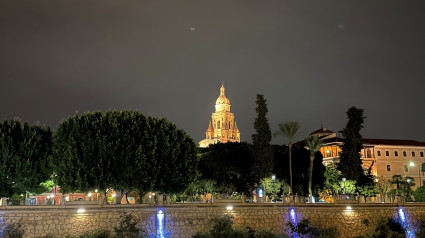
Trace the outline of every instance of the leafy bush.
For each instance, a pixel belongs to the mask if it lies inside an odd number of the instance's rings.
[[[262,229],[255,232],[255,238],[277,238],[278,236],[270,231],[268,230],[264,230]]]
[[[417,225],[415,230],[415,234],[416,238],[425,238],[425,220],[421,220],[419,221],[418,221],[416,225]]]
[[[228,215],[214,218],[210,221],[214,224],[212,228],[209,232],[202,233],[198,232],[193,238],[277,238],[280,237],[267,230],[263,230],[255,231],[248,227],[246,228],[233,228],[233,217]]]
[[[425,202],[425,186],[423,186],[419,188],[414,191],[413,194],[414,198],[416,202]]]
[[[17,194],[13,194],[11,198],[8,199],[8,202],[12,204],[10,205],[16,206],[20,205],[24,205],[25,197],[22,195]]]
[[[384,219],[386,218],[382,218],[378,219],[376,224],[373,228],[371,233],[362,236],[358,236],[355,238],[405,238],[406,236],[404,229],[402,225],[397,219],[392,218]]]
[[[318,237],[320,234],[319,230],[317,228],[310,224],[310,221],[307,219],[303,218],[302,220],[297,223],[299,224],[293,224],[290,220],[286,225],[290,231],[293,236],[297,235],[300,237]]]
[[[338,232],[336,228],[337,227],[331,227],[331,228],[320,230],[320,236],[318,237],[325,238],[338,238],[339,236],[338,237]]]
[[[79,238],[107,238],[111,237],[110,234],[110,232],[106,230],[103,230],[99,229],[101,230],[96,230],[87,232],[79,236]]]
[[[2,238],[22,238],[24,235],[24,231],[21,224],[19,223],[15,223],[17,224],[13,224],[6,226],[5,231],[4,229]]]
[[[131,214],[126,214],[121,217],[121,220],[119,226],[114,228],[115,233],[114,237],[119,238],[142,238],[147,237],[146,233],[142,230],[137,227],[139,220],[135,219],[133,215]]]

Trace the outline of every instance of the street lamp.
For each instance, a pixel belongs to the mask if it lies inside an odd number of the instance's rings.
[[[91,199],[92,193],[90,192],[88,193],[89,201],[91,201]]]
[[[275,187],[275,185],[274,187],[276,176],[274,175],[272,175],[272,197],[273,195],[272,199],[272,203],[275,197],[275,189],[274,191]]]
[[[422,186],[421,181],[422,183],[421,178],[421,166],[418,166],[418,170],[419,180],[419,187],[421,187]],[[414,167],[415,165],[416,164],[411,161],[409,164],[410,167]]]

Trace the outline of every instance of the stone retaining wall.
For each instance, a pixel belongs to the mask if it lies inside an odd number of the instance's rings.
[[[234,218],[235,226],[242,227],[248,226],[254,229],[270,229],[278,233],[285,233],[285,225],[290,218],[290,210],[294,209],[298,221],[306,217],[318,228],[327,228],[336,227],[340,237],[351,237],[363,234],[371,229],[378,217],[399,217],[398,210],[402,209],[408,221],[413,222],[425,218],[425,204],[361,204],[351,205],[351,209],[347,209],[347,205],[339,204],[317,204],[289,206],[288,204],[275,204],[235,204],[230,211],[226,209],[226,205],[208,204],[192,204],[172,205],[160,207],[148,205],[117,205],[99,206],[95,205],[75,206],[38,206],[0,207],[0,233],[8,224],[21,223],[25,231],[25,237],[34,237],[51,234],[57,237],[63,237],[67,235],[75,235],[96,229],[103,229],[111,231],[118,225],[122,215],[131,213],[140,220],[139,226],[151,236],[156,237],[159,229],[158,210],[162,211],[164,215],[163,233],[168,237],[190,237],[200,231],[207,231],[210,227],[211,218],[230,213]],[[370,220],[370,225],[366,226],[361,223],[364,218]],[[77,213],[83,207],[85,211]]]

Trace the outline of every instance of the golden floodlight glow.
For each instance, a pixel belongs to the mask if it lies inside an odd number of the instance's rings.
[[[347,206],[346,209],[347,210],[352,210],[352,207],[351,206]]]
[[[81,208],[77,210],[77,213],[84,213],[85,211],[85,209]]]
[[[225,208],[229,211],[233,210],[233,206],[228,206]]]

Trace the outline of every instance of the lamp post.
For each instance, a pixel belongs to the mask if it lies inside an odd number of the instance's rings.
[[[418,170],[419,182],[419,187],[418,188],[422,186],[421,175],[421,166],[418,166]],[[411,162],[409,164],[410,167],[414,167],[415,165],[415,163]]]
[[[275,179],[276,179],[275,175],[272,175],[272,197],[273,195],[272,199],[272,203],[275,197],[275,191],[274,188],[275,190],[274,184],[275,186]]]
[[[344,196],[346,193],[346,185],[345,187],[346,178],[342,178],[342,180],[344,183]]]

